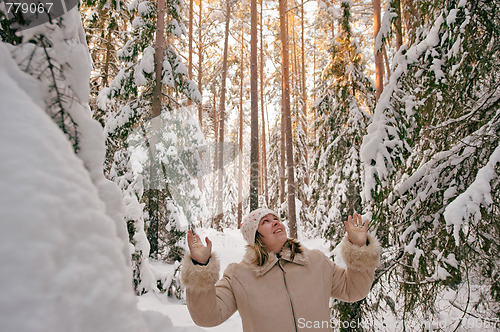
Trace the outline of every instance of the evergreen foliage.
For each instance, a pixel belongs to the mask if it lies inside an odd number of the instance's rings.
[[[325,237],[337,244],[340,239],[338,234],[343,234],[343,224],[339,221],[344,220],[355,211],[363,213],[360,194],[362,183],[362,169],[359,154],[362,138],[366,132],[366,127],[370,120],[370,113],[373,108],[374,98],[374,93],[371,82],[364,74],[364,64],[355,37],[351,35],[349,20],[349,4],[343,2],[342,31],[336,37],[328,51],[330,56],[330,60],[323,72],[321,82],[323,89],[321,96],[315,101],[314,108],[316,119],[314,125],[316,133],[316,140],[313,144],[314,154],[312,162],[312,168],[317,170],[312,176],[312,195],[311,200],[315,225],[321,229]]]
[[[377,233],[393,254],[387,257],[381,275],[380,297],[386,296],[389,285],[401,284],[398,295],[402,299],[400,319],[433,317],[436,300],[447,290],[471,292],[471,287],[484,286],[478,299],[470,301],[464,310],[473,310],[486,319],[496,309],[493,301],[498,301],[499,278],[497,269],[499,246],[492,240],[498,237],[498,181],[499,167],[498,144],[500,135],[498,44],[499,31],[498,4],[488,1],[443,1],[419,3],[420,17],[429,19],[416,34],[413,42],[399,51],[394,60],[397,65],[375,111],[374,118],[363,141],[361,156],[365,169],[363,197],[373,215],[373,221],[377,226]]]
[[[372,84],[364,73],[364,65],[357,41],[351,30],[350,15],[351,10],[349,2],[342,2],[341,7],[342,14],[339,21],[340,31],[336,36],[328,50],[329,61],[322,74],[321,81],[323,91],[314,104],[316,119],[314,125],[316,132],[316,140],[313,145],[315,153],[311,165],[317,172],[313,172],[311,206],[314,217],[314,224],[321,229],[324,237],[332,241],[332,245],[339,244],[345,231],[342,221],[354,212],[364,213],[360,194],[362,186],[363,169],[359,154],[363,136],[366,134],[366,127],[371,119],[370,114],[373,108],[374,94]],[[336,300],[333,308],[340,320],[350,322],[361,321],[363,316],[362,302],[354,304],[344,303]],[[355,328],[340,326],[342,331],[360,330],[360,327]]]
[[[126,200],[126,209],[135,210],[128,218],[129,228],[134,249],[134,281],[138,294],[153,290],[167,291],[179,298],[180,290],[173,276],[165,279],[170,284],[166,285],[160,280],[152,280],[149,258],[165,260],[172,263],[181,258],[185,232],[189,224],[195,223],[206,213],[205,201],[198,189],[197,178],[203,175],[203,164],[198,155],[206,146],[198,125],[188,110],[181,107],[182,95],[199,103],[200,95],[195,83],[187,78],[187,68],[171,44],[167,44],[164,51],[161,81],[167,94],[163,95],[166,100],[160,117],[151,119],[150,111],[154,81],[154,38],[157,11],[153,2],[140,0],[131,2],[127,7],[131,22],[131,31],[122,32],[123,48],[116,53],[120,69],[109,85],[101,90],[96,101],[108,139],[108,168],[112,179],[120,184]],[[186,31],[181,22],[181,3],[175,0],[167,1],[166,15],[169,19],[166,30],[172,36],[179,37]],[[121,175],[117,170],[117,165],[121,165]],[[115,17],[117,13],[109,15]]]

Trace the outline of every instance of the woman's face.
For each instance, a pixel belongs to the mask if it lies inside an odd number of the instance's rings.
[[[281,249],[287,239],[286,231],[284,225],[280,222],[278,218],[272,214],[268,214],[261,219],[257,230],[261,235],[265,246],[267,250],[271,252],[278,253]]]

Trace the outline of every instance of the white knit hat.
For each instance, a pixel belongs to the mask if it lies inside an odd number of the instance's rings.
[[[244,238],[249,245],[253,245],[255,242],[255,237],[259,224],[260,220],[266,215],[271,214],[275,216],[280,220],[279,215],[275,211],[265,208],[259,208],[246,215],[244,219],[240,229],[242,233]]]

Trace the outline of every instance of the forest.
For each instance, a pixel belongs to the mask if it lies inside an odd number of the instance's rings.
[[[188,228],[208,233],[225,243],[220,250],[230,252],[234,234],[246,214],[260,206],[276,210],[286,223],[289,235],[302,241],[321,240],[324,251],[336,261],[336,247],[345,235],[344,220],[355,211],[370,219],[370,231],[378,237],[384,250],[369,297],[354,304],[331,300],[331,315],[341,322],[364,321],[356,327],[339,325],[340,331],[493,331],[500,328],[500,2],[487,0],[106,0],[65,1],[61,12],[43,16],[49,7],[36,7],[37,15],[4,0],[0,4],[0,123],[0,213],[5,232],[0,237],[0,261],[7,271],[1,279],[0,317],[12,331],[87,331],[80,322],[93,321],[94,331],[157,331],[162,318],[150,311],[138,311],[134,302],[152,293],[183,305],[186,297],[179,274]]]

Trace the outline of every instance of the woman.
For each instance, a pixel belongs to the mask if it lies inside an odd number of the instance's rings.
[[[372,285],[375,269],[379,262],[380,246],[377,240],[367,233],[368,221],[363,222],[361,216],[356,213],[345,222],[347,236],[341,241],[341,251],[348,269],[339,267],[319,250],[307,250],[297,240],[287,238],[285,228],[277,214],[272,210],[260,208],[246,216],[241,227],[242,234],[248,244],[246,253],[241,263],[229,264],[222,279],[218,281],[219,269],[219,262],[216,256],[211,253],[212,242],[206,237],[207,246],[202,245],[199,236],[189,231],[187,239],[190,252],[182,261],[181,279],[186,289],[187,305],[192,318],[197,325],[209,327],[219,325],[230,317],[237,309],[240,313],[244,332],[284,332],[312,330],[317,331],[332,331],[329,306],[330,297],[349,302],[359,301],[367,295]]]

